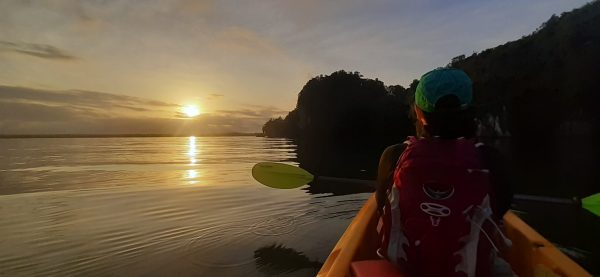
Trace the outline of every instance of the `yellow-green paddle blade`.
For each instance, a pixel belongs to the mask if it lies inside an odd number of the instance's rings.
[[[588,210],[598,216],[600,216],[600,193],[596,193],[596,194],[586,197],[581,200],[583,208]]]
[[[252,170],[252,175],[256,180],[264,185],[274,188],[283,189],[288,189],[297,188],[311,182],[314,178],[314,176],[302,168],[286,164],[269,162],[262,162],[255,165]]]

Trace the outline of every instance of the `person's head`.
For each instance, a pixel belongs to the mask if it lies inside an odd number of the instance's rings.
[[[417,135],[428,137],[454,138],[463,137],[471,137],[475,136],[476,130],[476,124],[474,120],[474,111],[471,105],[473,96],[472,93],[472,82],[468,75],[462,70],[453,68],[438,68],[427,73],[422,76],[416,89],[415,94],[414,110],[416,119]]]

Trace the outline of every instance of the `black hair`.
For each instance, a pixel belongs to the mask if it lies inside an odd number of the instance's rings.
[[[476,136],[477,126],[475,119],[475,111],[473,107],[461,108],[459,99],[453,95],[447,95],[440,98],[435,104],[435,108],[434,112],[428,112],[422,111],[427,124],[423,126],[423,124],[417,120],[415,124],[417,129],[417,135],[425,137],[438,137],[446,139],[452,139],[461,137],[470,138]]]

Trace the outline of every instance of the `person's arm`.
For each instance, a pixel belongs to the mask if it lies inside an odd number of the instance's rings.
[[[390,188],[393,183],[393,176],[395,168],[397,161],[402,153],[407,146],[403,143],[390,146],[385,149],[380,158],[378,169],[376,191],[376,198],[378,206],[378,211],[381,213],[386,202],[387,192]]]
[[[480,147],[484,162],[490,171],[490,181],[492,186],[493,202],[492,208],[495,215],[497,215],[498,219],[501,219],[505,213],[509,210],[512,202],[513,193],[512,189],[513,179],[509,166],[504,156],[496,149],[490,146],[484,145]]]

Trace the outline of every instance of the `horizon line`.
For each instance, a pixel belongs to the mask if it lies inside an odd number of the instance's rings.
[[[228,132],[226,133],[204,134],[0,134],[0,139],[25,138],[107,138],[130,137],[196,137],[208,137],[231,136],[261,136],[264,134],[260,132],[245,133],[247,132]]]

